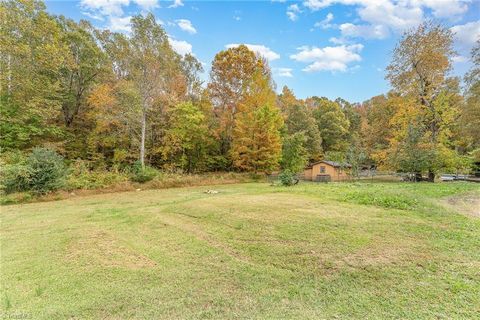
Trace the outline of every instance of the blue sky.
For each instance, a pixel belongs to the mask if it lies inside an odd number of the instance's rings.
[[[244,43],[265,56],[269,61],[278,91],[285,85],[293,89],[298,98],[304,98],[314,95],[332,98],[341,97],[352,102],[359,102],[389,90],[389,84],[384,80],[385,70],[396,42],[403,31],[416,25],[426,18],[433,18],[452,28],[455,33],[455,45],[458,55],[455,59],[453,74],[462,75],[469,67],[469,51],[480,34],[480,0],[321,0],[287,1],[282,0],[266,1],[197,1],[175,0],[169,1],[147,0],[80,0],[76,1],[46,1],[47,9],[52,14],[62,14],[75,20],[84,19],[91,21],[97,27],[128,33],[128,22],[131,15],[152,11],[169,35],[173,46],[179,53],[191,52],[204,64],[205,72],[204,79],[208,80],[208,72],[214,55],[228,46]]]

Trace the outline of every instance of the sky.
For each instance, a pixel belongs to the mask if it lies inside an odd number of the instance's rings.
[[[152,12],[168,34],[173,48],[180,54],[193,53],[202,63],[206,72],[201,77],[207,82],[211,63],[216,53],[239,44],[246,44],[249,48],[265,57],[269,62],[278,92],[285,84],[292,89],[298,98],[313,96],[323,96],[333,99],[341,97],[351,102],[361,102],[379,94],[386,93],[390,88],[385,78],[385,69],[391,58],[392,50],[404,31],[413,28],[426,19],[433,19],[442,23],[455,33],[454,44],[457,54],[454,58],[453,75],[462,76],[470,67],[470,51],[476,40],[480,38],[480,0],[315,0],[293,1],[280,0],[250,1],[124,0],[105,0],[51,1],[46,0],[47,9],[51,14],[63,15],[75,20],[86,19],[97,27],[129,34],[129,20],[132,15]]]

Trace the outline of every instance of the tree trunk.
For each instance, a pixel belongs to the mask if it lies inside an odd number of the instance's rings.
[[[145,148],[146,128],[146,108],[144,107],[142,111],[141,130],[141,137],[140,156],[140,161],[142,169],[144,169],[145,165]]]
[[[11,56],[12,55],[8,54],[7,61],[7,72],[8,76],[7,77],[7,92],[9,96],[11,93],[11,85],[12,79],[11,62]]]
[[[434,182],[435,174],[432,170],[429,170],[428,175],[428,182]]]

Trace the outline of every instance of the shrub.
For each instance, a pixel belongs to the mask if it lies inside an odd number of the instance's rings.
[[[18,163],[9,164],[4,167],[1,174],[2,186],[6,193],[25,191],[33,191],[34,193],[43,194],[56,190],[63,186],[67,170],[62,157],[53,151],[45,148],[35,148],[26,160],[20,159]]]
[[[290,171],[291,170],[285,169],[287,170],[282,171],[279,176],[280,181],[283,186],[290,186],[294,185],[296,180],[295,178],[295,174]]]
[[[2,166],[1,177],[1,183],[3,191],[8,194],[10,193],[23,191],[29,189],[30,179],[30,172],[28,168],[25,163],[19,163],[15,164],[7,164]]]
[[[108,187],[127,181],[129,177],[128,174],[120,171],[90,170],[88,165],[85,161],[77,160],[71,166],[71,170],[68,176],[66,186],[67,190],[82,189],[93,189],[104,188]]]
[[[132,174],[131,179],[133,182],[144,183],[152,180],[158,175],[158,171],[154,168],[153,167],[145,166],[143,169],[139,162],[136,162],[133,167],[132,170]]]
[[[36,193],[43,194],[59,189],[64,185],[65,179],[67,172],[67,168],[64,163],[63,158],[54,151],[49,149],[41,148],[35,148],[27,159],[26,164],[29,171],[29,190],[30,190]]]

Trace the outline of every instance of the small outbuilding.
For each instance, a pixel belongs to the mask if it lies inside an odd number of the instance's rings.
[[[350,178],[351,165],[346,163],[342,163],[331,161],[326,160],[322,160],[311,164],[304,169],[304,174],[305,180],[316,181],[337,181],[346,180]]]

